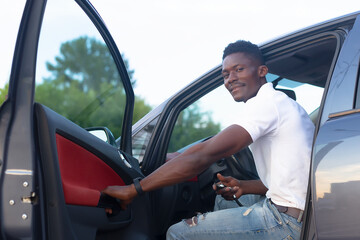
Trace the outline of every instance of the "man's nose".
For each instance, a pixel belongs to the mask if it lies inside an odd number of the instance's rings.
[[[231,84],[233,81],[237,79],[236,73],[234,71],[230,71],[229,74],[227,81],[227,83]]]

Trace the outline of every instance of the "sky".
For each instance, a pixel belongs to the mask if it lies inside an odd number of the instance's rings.
[[[244,39],[259,44],[299,29],[333,18],[360,10],[360,0],[331,1],[327,0],[308,0],[298,1],[280,0],[276,1],[260,0],[247,1],[237,0],[154,0],[150,1],[144,0],[91,0],[93,4],[103,18],[120,50],[128,60],[131,68],[135,70],[136,86],[134,90],[136,95],[143,97],[150,105],[156,106],[185,86],[211,69],[221,64],[222,52],[226,45],[239,39]],[[8,81],[17,32],[25,0],[2,0],[2,6],[0,10],[0,27],[1,33],[0,56],[0,88]],[[61,34],[55,32],[53,38],[60,38]],[[57,4],[62,4],[61,0],[56,0]],[[58,21],[67,21],[64,19],[54,19]]]

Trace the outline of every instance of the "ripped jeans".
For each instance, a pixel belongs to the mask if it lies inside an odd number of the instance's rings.
[[[196,216],[191,219],[185,220],[173,225],[168,229],[167,236],[167,240],[183,239],[210,240],[220,239],[224,240],[253,239],[299,239],[301,231],[302,223],[300,223],[294,218],[284,213],[279,213],[275,206],[270,203],[269,199],[262,197],[259,201],[252,205],[245,204],[246,195],[239,199],[245,207],[235,207],[230,200],[228,209],[218,208],[219,209],[224,209]],[[217,208],[215,204],[215,209]]]

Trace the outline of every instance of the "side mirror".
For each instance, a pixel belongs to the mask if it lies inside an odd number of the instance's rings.
[[[91,128],[86,128],[87,131],[97,137],[113,146],[116,146],[115,138],[112,133],[108,128],[104,127],[89,127]]]

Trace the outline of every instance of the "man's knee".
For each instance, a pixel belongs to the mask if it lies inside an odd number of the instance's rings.
[[[181,239],[185,237],[184,234],[188,233],[188,229],[194,227],[198,225],[199,220],[205,220],[206,216],[206,212],[205,214],[200,214],[191,218],[183,220],[178,223],[171,226],[170,227],[167,232],[167,240],[170,239]]]
[[[167,240],[171,240],[180,239],[180,233],[183,232],[183,227],[184,225],[182,221],[169,227],[169,229],[167,231],[166,238]]]

